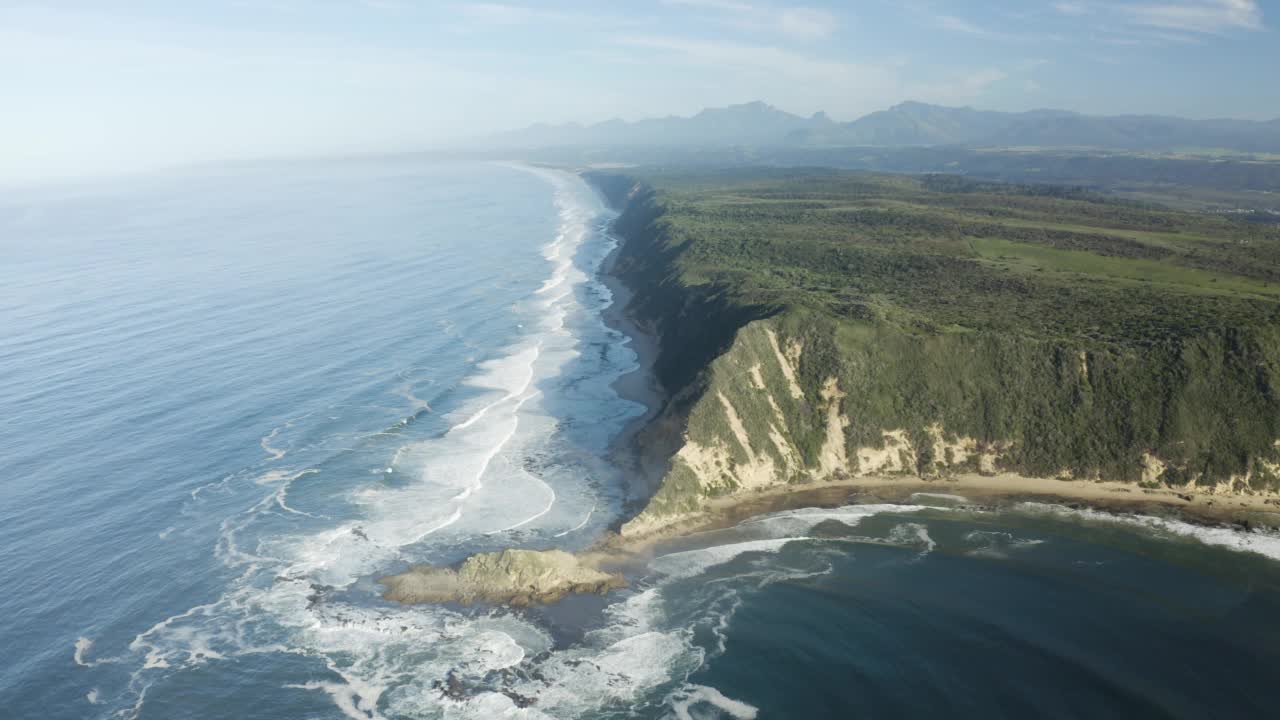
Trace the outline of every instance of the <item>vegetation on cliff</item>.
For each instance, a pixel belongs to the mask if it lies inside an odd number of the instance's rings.
[[[884,176],[828,170],[761,170],[592,173],[590,179],[624,209],[616,228],[627,240],[616,269],[637,291],[632,310],[655,324],[665,345],[655,371],[677,398],[671,411],[687,419],[685,441],[649,513],[688,511],[703,498],[763,482],[800,482],[848,472],[906,472],[925,475],[959,469],[1219,486],[1236,490],[1278,488],[1280,409],[1280,228],[1114,200],[1072,188],[981,183],[952,176]]]

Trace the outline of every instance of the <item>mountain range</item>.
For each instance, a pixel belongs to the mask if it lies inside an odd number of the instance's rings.
[[[721,108],[709,108],[689,117],[670,116],[629,122],[617,119],[589,125],[573,123],[557,125],[539,124],[487,138],[487,144],[508,148],[572,146],[683,146],[716,147],[739,146],[928,146],[951,145],[981,147],[1078,147],[1135,150],[1216,149],[1244,152],[1280,152],[1280,119],[1261,121],[1230,119],[1197,120],[1157,115],[1094,116],[1063,110],[1041,109],[1015,113],[940,106],[908,101],[848,122],[837,122],[821,112],[805,118],[758,101]]]

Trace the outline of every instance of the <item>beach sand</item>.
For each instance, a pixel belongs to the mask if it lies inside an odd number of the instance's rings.
[[[810,484],[776,486],[749,493],[740,493],[710,500],[703,511],[644,535],[610,536],[601,543],[601,553],[591,559],[608,564],[609,556],[647,554],[666,541],[698,532],[729,527],[758,515],[805,507],[835,507],[852,504],[879,503],[913,504],[913,494],[954,495],[964,499],[959,506],[980,509],[1001,509],[1028,502],[1087,508],[1114,513],[1171,517],[1202,525],[1228,525],[1242,530],[1259,529],[1280,530],[1280,498],[1275,495],[1227,495],[1166,488],[1142,488],[1131,483],[1027,477],[1008,473],[991,475],[963,474],[933,480],[909,476],[867,477]]]

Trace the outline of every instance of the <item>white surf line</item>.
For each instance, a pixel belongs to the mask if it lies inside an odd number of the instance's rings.
[[[484,458],[471,486],[463,490],[452,499],[456,501],[464,500],[477,490],[483,487],[481,480],[492,461],[518,431],[519,424],[517,414],[521,408],[527,401],[540,394],[540,391],[534,391],[520,397],[512,409],[513,422],[511,431],[490,449]],[[526,390],[531,383],[526,383]]]
[[[406,544],[413,544],[420,541],[427,536],[452,525],[458,521],[462,516],[462,510],[458,507],[451,516],[444,521],[422,533]],[[385,547],[378,543],[374,543],[380,547]]]
[[[580,523],[572,528],[556,534],[552,537],[562,537],[578,530],[585,526],[592,516],[597,506],[597,503],[593,503],[593,505]]]
[[[529,475],[539,481],[550,494],[550,498],[545,507],[539,512],[527,519],[503,529],[486,532],[485,535],[492,535],[501,533],[516,529],[525,525],[541,517],[550,511],[556,501],[557,497],[553,488],[544,481],[531,474]]]
[[[1280,562],[1280,534],[1268,532],[1239,530],[1223,527],[1211,527],[1192,524],[1185,521],[1146,515],[1126,515],[1088,508],[1074,509],[1055,504],[1034,502],[1022,502],[1014,508],[1025,512],[1054,515],[1060,517],[1106,522],[1135,528],[1158,531],[1198,541],[1202,544],[1239,552],[1251,552]]]
[[[529,391],[534,381],[534,367],[541,355],[544,342],[538,338],[532,349],[532,356],[524,368],[524,379],[519,388],[508,392],[499,399],[483,407],[465,420],[451,427],[446,435],[469,428],[481,420],[492,410],[514,399],[515,404],[511,411],[513,420],[511,430],[485,455],[472,484],[455,495],[451,500],[460,504],[465,501],[476,491],[484,487],[483,478],[493,460],[506,446],[519,430],[519,410],[531,399],[539,395],[540,391]],[[572,268],[572,262],[561,262],[554,268],[552,277],[536,293],[540,294],[564,282],[567,278],[567,270]],[[542,510],[526,520],[506,528],[484,533],[491,535],[518,528],[535,520],[550,511],[557,499],[554,490],[544,482],[543,484],[551,495],[550,501]],[[461,508],[457,508],[449,520],[415,537],[409,544],[417,543],[427,536],[456,522],[461,516]],[[566,244],[566,237],[563,231],[551,245],[557,255]],[[545,302],[549,309],[573,293],[567,290]],[[559,327],[550,330],[554,333],[563,327],[563,310],[559,319]]]
[[[533,357],[526,366],[526,376],[523,385],[517,390],[510,391],[500,399],[482,408],[466,420],[450,428],[447,434],[470,427],[481,419],[492,409],[512,399],[525,392],[533,382],[533,364],[539,359],[542,344],[539,340],[533,349]]]
[[[502,440],[494,445],[484,459],[475,477],[474,484],[457,495],[452,499],[460,503],[470,496],[474,491],[483,487],[482,479],[492,461],[496,456],[516,434],[519,425],[517,413],[526,401],[538,395],[538,390],[526,394],[519,398],[512,411],[514,421],[511,429]],[[427,536],[453,524],[461,518],[462,514],[461,508],[457,508],[448,520],[418,535],[406,544],[415,544]],[[532,381],[532,368],[530,367],[530,378],[523,388],[528,388]]]
[[[315,519],[328,519],[328,516],[318,515],[293,508],[287,504],[287,491],[289,487],[288,482],[277,490],[274,496],[276,504],[283,510],[290,513]]]
[[[472,485],[454,496],[453,501],[461,503],[483,487],[482,478],[495,457],[511,441],[518,429],[518,412],[525,403],[540,392],[526,393],[533,382],[534,366],[541,354],[543,341],[539,339],[535,344],[532,358],[526,367],[527,374],[523,385],[517,390],[509,392],[500,399],[483,407],[466,420],[450,428],[447,434],[470,427],[482,419],[493,409],[514,398],[519,398],[511,411],[515,420],[509,433],[491,449],[484,459]],[[564,225],[580,222],[579,213],[571,212],[562,205],[559,213],[562,225],[554,241],[544,247],[543,257],[554,263],[552,274],[534,294],[544,295],[570,281],[569,273],[574,267],[572,259],[562,256],[565,251],[580,245],[586,232],[576,232],[572,235],[578,242],[570,242],[570,234]],[[508,163],[494,163],[538,175],[554,187],[557,204],[561,204],[564,188],[563,177],[531,166]],[[545,515],[554,507],[557,497],[552,487],[532,474],[550,493],[550,499],[544,508],[530,517],[506,528],[486,532],[485,535],[493,535],[519,528]],[[542,301],[547,309],[557,308],[555,327],[548,329],[553,333],[562,331],[567,310],[557,307],[563,300],[573,296],[572,289],[565,289],[555,296]],[[455,522],[461,514],[460,507],[449,521],[418,536],[410,544],[418,542],[426,536]]]

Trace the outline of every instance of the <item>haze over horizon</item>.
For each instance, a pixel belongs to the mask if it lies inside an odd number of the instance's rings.
[[[193,2],[0,2],[0,88],[13,111],[0,115],[0,179],[8,181],[134,171],[165,166],[259,157],[415,150],[536,123],[590,122],[694,114],[703,109],[761,100],[802,116],[822,111],[843,122],[908,100],[1009,111],[1051,107],[1097,115],[1148,114],[1269,120],[1280,116],[1280,97],[1264,91],[1280,55],[1270,25],[1272,3],[1251,0],[1075,1],[964,3],[792,3],[734,0],[660,0],[604,8],[583,2],[471,3],[376,0]]]

